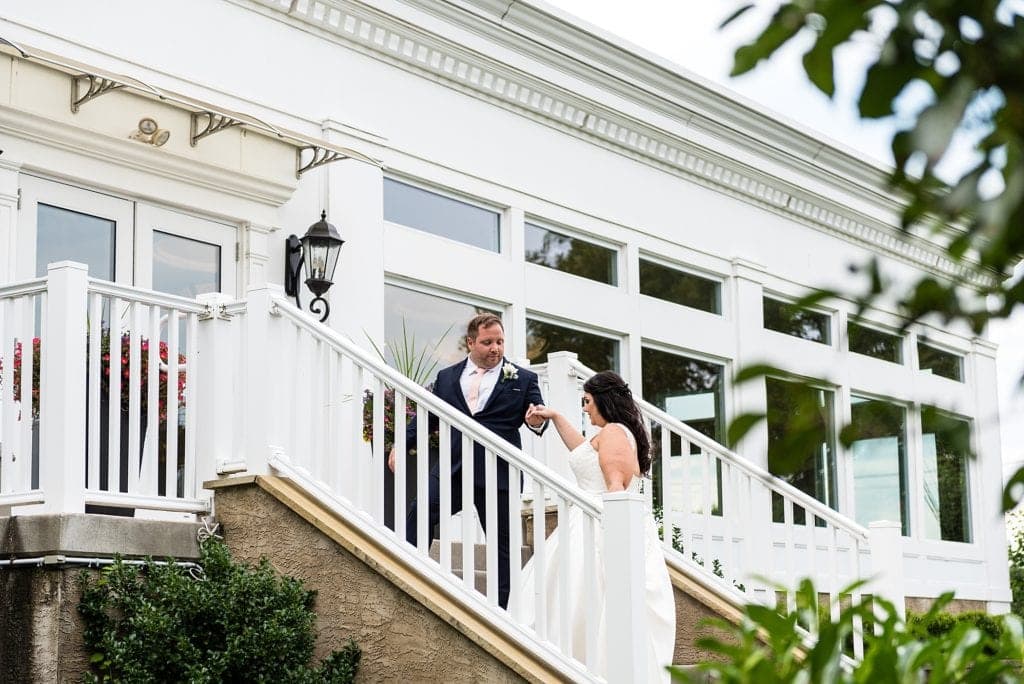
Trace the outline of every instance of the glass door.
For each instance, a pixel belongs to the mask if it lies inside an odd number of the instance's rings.
[[[18,256],[15,276],[17,280],[46,275],[47,265],[54,262],[69,260],[86,263],[91,277],[128,284],[133,284],[134,233],[133,203],[127,200],[23,174],[21,181],[22,199],[16,240]]]
[[[237,227],[200,218],[140,203],[137,205],[136,258],[137,286],[189,298],[205,293],[219,292],[235,296],[237,287],[236,256]]]

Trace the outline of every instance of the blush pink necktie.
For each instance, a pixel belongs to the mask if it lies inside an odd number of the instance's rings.
[[[468,390],[467,403],[472,413],[475,414],[478,410],[480,387],[483,375],[486,373],[486,369],[481,368],[477,368],[471,378]]]

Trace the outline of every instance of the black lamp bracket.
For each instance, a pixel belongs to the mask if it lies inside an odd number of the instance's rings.
[[[299,297],[299,279],[304,263],[304,259],[301,241],[296,235],[292,234],[287,238],[286,245],[286,269],[284,287],[286,295],[294,297],[297,308],[301,308]]]

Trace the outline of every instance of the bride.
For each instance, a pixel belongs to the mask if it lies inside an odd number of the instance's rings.
[[[590,441],[575,429],[565,417],[546,406],[531,407],[528,413],[551,420],[570,453],[569,463],[581,489],[594,495],[625,490],[640,491],[641,479],[651,466],[650,443],[640,412],[623,378],[611,371],[601,371],[584,384],[583,407],[593,425],[603,429]],[[547,563],[542,585],[550,597],[557,593],[559,573],[568,571],[574,579],[568,608],[571,616],[572,654],[582,660],[585,650],[587,603],[598,601],[599,627],[599,674],[607,673],[607,655],[605,647],[605,585],[600,534],[596,534],[596,596],[584,596],[582,591],[583,553],[574,553],[569,568],[558,568],[560,537],[573,540],[582,538],[582,512],[572,508],[566,526],[561,523],[545,542]],[[654,520],[649,514],[645,519],[644,540],[646,602],[648,622],[648,682],[667,682],[670,678],[664,667],[672,663],[675,640],[675,609],[673,593]],[[535,590],[535,568],[532,560],[523,567],[520,597],[531,597]],[[548,604],[547,615],[543,616],[549,634],[558,633],[559,608],[553,601]],[[533,600],[520,600],[525,624],[536,626]]]

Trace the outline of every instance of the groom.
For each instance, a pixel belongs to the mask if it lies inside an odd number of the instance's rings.
[[[516,447],[521,447],[519,428],[526,420],[527,411],[533,406],[543,404],[536,373],[509,363],[504,357],[504,333],[501,319],[492,313],[476,315],[467,325],[466,342],[469,353],[465,360],[439,371],[432,390],[436,395]],[[507,608],[510,586],[509,496],[510,492],[508,463],[499,457],[497,461],[498,559],[498,579],[499,601],[502,608]],[[451,428],[451,515],[462,510],[462,432]],[[486,533],[485,459],[483,446],[475,443],[473,456],[474,506]],[[440,516],[440,481],[439,464],[435,463],[430,471],[428,490],[428,529],[432,539]],[[406,526],[408,543],[417,544],[416,518],[419,501],[410,505]],[[527,425],[535,434],[542,435],[548,423],[539,417],[531,417]],[[407,445],[416,445],[416,427],[414,422],[407,430]],[[394,471],[395,453],[392,449],[387,463]],[[518,496],[522,483],[516,482],[513,491]]]

